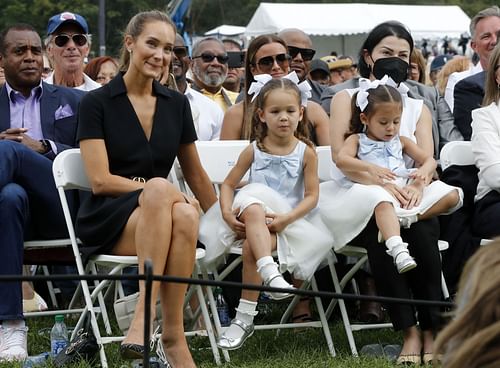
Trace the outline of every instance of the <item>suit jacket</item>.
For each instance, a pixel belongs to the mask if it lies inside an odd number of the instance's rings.
[[[432,118],[432,129],[434,144],[434,156],[438,159],[440,148],[449,141],[459,140],[463,140],[462,136],[455,126],[452,114],[443,97],[439,95],[438,91],[435,87],[427,86],[411,80],[408,80],[404,82],[409,89],[408,96],[417,99],[422,99],[431,112]],[[336,93],[344,89],[355,88],[359,88],[359,78],[354,78],[340,84],[326,88],[321,97],[321,105],[329,114],[331,99]]]
[[[42,82],[43,92],[40,101],[40,118],[43,137],[55,143],[58,152],[77,146],[76,145],[77,112],[80,100],[84,93],[83,91],[50,84]],[[0,90],[0,131],[3,131],[11,127],[10,116],[10,106],[6,86],[4,85]],[[51,150],[45,156],[51,159],[55,158],[55,153]]]
[[[471,124],[472,120],[471,112],[475,109],[481,107],[482,101],[484,97],[484,85],[486,77],[486,71],[482,71],[482,72],[475,74],[460,81],[456,84],[454,91],[454,109],[453,113],[455,120],[455,125],[462,134],[465,140],[470,141],[472,132]]]

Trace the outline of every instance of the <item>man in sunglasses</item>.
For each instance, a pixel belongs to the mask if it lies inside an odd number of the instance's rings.
[[[193,83],[192,87],[211,99],[217,103],[224,111],[236,101],[238,94],[223,88],[223,84],[227,76],[228,70],[228,57],[223,44],[218,38],[208,37],[199,41],[193,46],[192,55],[193,54],[191,68],[193,75]]]
[[[0,33],[0,65],[4,70],[6,83],[0,89],[0,271],[1,275],[21,275],[23,264],[23,241],[33,239],[67,238],[66,226],[52,174],[52,161],[57,154],[68,148],[76,146],[77,110],[83,92],[44,83],[41,79],[43,64],[41,39],[33,27],[26,24],[17,24],[7,28]],[[27,355],[26,345],[27,339],[27,329],[23,317],[22,289],[21,282],[3,283],[0,288],[0,362],[25,359]]]
[[[202,141],[215,140],[219,139],[224,113],[220,107],[212,100],[189,86],[186,78],[186,74],[189,68],[191,61],[183,38],[177,33],[173,50],[172,70],[179,92],[183,93],[188,98],[190,105],[198,139]]]
[[[309,36],[301,30],[293,28],[289,28],[283,30],[278,33],[278,36],[284,40],[288,47],[288,50],[291,57],[291,62],[290,67],[293,72],[294,70],[301,81],[307,80],[312,89],[311,91],[312,95],[311,100],[320,104],[321,99],[321,95],[324,89],[322,85],[310,79],[309,78],[310,65],[316,51],[312,47],[312,42]]]
[[[48,56],[52,63],[53,67],[53,72],[47,77],[45,81],[50,84],[54,84],[82,90],[89,91],[102,86],[84,74],[84,60],[88,56],[90,49],[90,36],[87,22],[81,15],[68,12],[55,15],[49,19],[47,30],[47,37],[45,41]]]

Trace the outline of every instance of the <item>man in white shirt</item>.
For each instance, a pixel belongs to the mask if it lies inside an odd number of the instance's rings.
[[[45,80],[46,83],[65,86],[68,87],[88,91],[101,87],[101,85],[93,80],[83,72],[84,68],[84,60],[89,55],[91,40],[87,22],[81,15],[68,12],[55,15],[49,19],[47,30],[47,36],[45,43],[47,50],[47,54],[53,65],[53,71]]]
[[[475,15],[471,21],[470,25],[471,41],[471,47],[479,56],[480,60],[475,66],[465,71],[452,73],[449,77],[445,92],[445,99],[453,113],[454,108],[454,93],[455,85],[461,80],[487,69],[488,62],[490,53],[496,45],[498,32],[500,32],[500,12],[498,6],[493,6],[482,10]]]
[[[184,94],[188,99],[190,103],[193,119],[198,137],[199,141],[217,140],[219,139],[224,113],[222,109],[213,101],[199,92],[191,88],[187,82],[186,77],[186,73],[188,70],[191,62],[189,57],[187,48],[182,37],[177,34],[174,46],[173,65],[172,71],[176,80],[177,86],[180,92]]]

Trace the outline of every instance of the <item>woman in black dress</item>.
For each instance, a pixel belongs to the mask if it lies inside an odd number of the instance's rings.
[[[138,255],[140,273],[145,259],[152,259],[154,273],[184,277],[189,277],[193,269],[198,230],[199,208],[197,201],[186,197],[166,179],[174,160],[177,156],[189,185],[203,209],[208,209],[217,199],[208,177],[201,166],[195,145],[196,135],[187,99],[182,95],[163,86],[155,80],[170,62],[176,31],[175,27],[166,14],[158,11],[138,13],[130,21],[125,32],[121,73],[107,85],[86,95],[80,105],[78,134],[83,160],[92,188],[92,194],[82,203],[77,220],[77,233],[84,245],[82,251],[86,256],[96,253],[110,253],[118,255]],[[187,286],[182,284],[154,282],[152,292],[152,301],[161,293],[163,323],[162,342],[169,362],[176,367],[195,367],[184,336],[183,321],[183,301]],[[140,282],[140,296],[130,328],[120,350],[123,358],[141,358],[143,354],[144,284]],[[151,312],[154,318],[154,302]]]

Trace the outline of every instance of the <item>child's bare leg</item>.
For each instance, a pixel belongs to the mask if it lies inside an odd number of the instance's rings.
[[[399,273],[403,273],[416,267],[416,263],[409,253],[407,248],[408,244],[404,243],[400,235],[400,225],[393,206],[391,202],[382,202],[375,207],[375,216],[377,225],[384,239],[386,239],[385,244],[388,249],[387,253],[392,256]]]
[[[400,236],[400,227],[398,219],[395,212],[393,204],[389,202],[382,202],[376,206],[374,211],[376,220],[377,226],[380,231],[382,235],[383,239],[388,239],[393,236]]]

